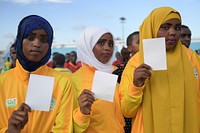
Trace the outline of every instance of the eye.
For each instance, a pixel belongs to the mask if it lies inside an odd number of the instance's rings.
[[[35,37],[33,34],[29,34],[26,38],[27,39],[30,41],[33,41]]]
[[[186,35],[187,34],[181,34],[181,38],[184,38]]]
[[[176,31],[180,31],[181,30],[181,26],[176,26],[175,29]]]
[[[106,44],[105,43],[105,41],[101,40],[100,39],[97,43],[97,44],[102,45]]]
[[[48,43],[48,38],[46,36],[42,36],[44,37],[41,37],[40,41],[43,43]]]
[[[109,42],[109,47],[113,47],[114,45],[114,43],[113,42]]]
[[[171,27],[167,26],[162,26],[161,28],[165,30],[167,30]]]

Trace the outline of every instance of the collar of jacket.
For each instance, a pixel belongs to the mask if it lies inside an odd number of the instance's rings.
[[[47,67],[49,66],[44,65],[40,67],[36,70],[32,72],[30,72],[24,69],[21,65],[17,59],[16,63],[16,67],[12,69],[14,69],[14,75],[19,78],[16,78],[22,82],[26,82],[28,85],[29,78],[31,73],[32,74],[44,75],[44,72],[45,74],[48,70]]]

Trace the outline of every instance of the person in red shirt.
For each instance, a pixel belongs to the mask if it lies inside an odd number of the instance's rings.
[[[70,61],[67,67],[65,67],[72,71],[72,73],[73,73],[78,70],[81,66],[81,63],[77,63],[77,53],[75,51],[71,51],[70,56]],[[78,64],[79,64],[79,65],[78,66]]]
[[[115,55],[116,59],[117,60],[113,61],[112,65],[117,66],[119,64],[121,64],[121,56],[120,52],[116,52]]]
[[[65,59],[64,68],[68,68],[70,60],[70,53],[66,53],[65,55]]]

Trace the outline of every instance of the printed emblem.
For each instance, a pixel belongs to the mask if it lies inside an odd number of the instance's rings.
[[[7,99],[6,102],[6,107],[9,108],[15,107],[17,104],[17,99],[15,98],[9,98],[11,99]]]
[[[53,110],[56,102],[56,99],[54,98],[52,98],[50,106],[50,110]]]
[[[195,67],[194,69],[194,73],[196,77],[197,79],[198,77],[198,73]]]

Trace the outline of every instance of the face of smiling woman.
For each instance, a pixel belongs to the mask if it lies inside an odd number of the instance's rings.
[[[47,52],[49,47],[48,42],[48,37],[46,33],[43,29],[39,29],[41,30],[34,30],[28,35],[23,39],[23,52],[26,58],[31,61],[33,62],[37,62],[41,60],[42,58],[43,60],[43,58]]]

